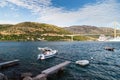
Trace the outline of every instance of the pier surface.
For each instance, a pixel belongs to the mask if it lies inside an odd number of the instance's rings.
[[[41,74],[40,74],[33,78],[33,80],[47,80],[47,76],[51,74],[57,73],[58,72],[66,66],[71,63],[70,61],[66,61],[64,62],[52,67],[42,71]]]
[[[0,63],[0,69],[2,69],[8,67],[13,66],[19,63],[19,62],[18,58],[17,60],[15,60],[4,62]]]
[[[47,75],[52,74],[63,68],[69,64],[70,62],[71,61],[66,61],[62,63],[52,67],[47,69],[43,71],[42,70],[42,74],[46,74]]]

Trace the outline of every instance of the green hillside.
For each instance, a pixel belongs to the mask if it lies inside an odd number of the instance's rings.
[[[55,41],[58,40],[66,40],[68,38],[69,40],[69,37],[65,37],[61,36],[58,35],[62,35],[65,34],[63,35],[71,34],[69,31],[65,30],[62,28],[58,27],[54,25],[46,24],[42,23],[30,22],[22,22],[24,23],[20,23],[15,25],[7,25],[3,24],[5,25],[0,25],[0,40],[6,41],[5,40],[9,41],[7,40],[22,41],[26,41],[31,40],[29,41],[34,40],[32,41],[41,40]]]
[[[3,29],[4,30],[14,25],[8,24],[0,24],[0,33]]]
[[[12,35],[10,34],[14,35],[12,34],[16,35],[25,34],[30,34],[35,35],[33,34],[37,35],[36,34],[42,35],[40,34],[53,34],[51,33],[56,34],[68,34],[70,33],[66,30],[64,30],[64,29],[53,25],[41,23],[29,22],[22,22],[24,23],[20,23],[9,27],[4,28],[4,31],[2,28],[1,34],[6,35]]]
[[[29,22],[22,22],[24,23],[15,24],[17,25],[12,25],[8,24],[0,25],[0,40],[3,41],[11,41],[9,40],[16,41],[33,41],[42,40],[47,41],[45,40],[50,41],[70,41],[71,39],[71,37],[70,36],[66,36],[72,34],[69,30],[64,30],[66,29],[57,26],[43,23]],[[75,36],[73,39],[78,41],[91,40],[91,38],[86,36]]]

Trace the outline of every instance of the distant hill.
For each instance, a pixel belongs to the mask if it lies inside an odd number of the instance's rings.
[[[7,40],[22,41],[26,41],[30,40],[34,41],[39,40],[56,41],[61,41],[59,40],[65,41],[63,40],[68,41],[72,40],[70,36],[64,36],[62,35],[78,34],[95,34],[95,36],[85,35],[78,35],[74,36],[73,40],[79,41],[92,40],[96,40],[98,38],[99,34],[106,34],[113,35],[113,31],[114,31],[112,28],[102,27],[89,26],[85,25],[81,26],[73,26],[62,28],[54,25],[42,23],[32,22],[21,22],[23,23],[19,23],[15,25],[7,24],[0,24],[0,40],[5,41],[5,40],[9,41]]]
[[[112,35],[114,30],[113,28],[104,27],[100,27],[92,26],[83,25],[81,26],[74,26],[66,27],[63,29],[71,31],[72,33],[79,34],[107,34]]]
[[[64,36],[58,36],[61,35],[71,34],[71,33],[63,28],[53,25],[43,23],[29,22],[23,22],[15,25],[5,24],[1,24],[0,27],[0,40],[5,41],[5,40],[10,41],[8,40],[19,41],[26,41],[31,40],[29,41],[33,40],[31,41],[42,40],[54,41],[61,40],[70,40],[70,37],[66,36],[62,37]]]
[[[69,32],[68,31],[63,29],[63,28],[58,27],[54,25],[46,24],[42,23],[30,22],[22,22],[24,23],[20,23],[15,25],[7,25],[5,26],[7,27],[2,27],[6,25],[2,25],[1,24],[0,30],[0,34],[5,35],[14,35],[12,34],[16,35],[25,34],[29,35],[30,34],[34,35],[39,34],[37,35],[46,34],[54,34],[52,35],[57,34],[69,34]]]
[[[8,24],[0,24],[0,31],[4,30],[14,25]]]

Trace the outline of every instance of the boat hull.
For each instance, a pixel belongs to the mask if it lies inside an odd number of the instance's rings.
[[[54,50],[48,54],[39,54],[37,59],[41,59],[41,60],[49,58],[54,57],[57,52],[57,50]]]

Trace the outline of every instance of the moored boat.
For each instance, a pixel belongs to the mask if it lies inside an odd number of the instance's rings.
[[[111,42],[119,42],[120,41],[120,37],[118,35],[117,37],[109,39],[108,41]]]
[[[111,47],[106,47],[103,49],[110,51],[114,51],[115,48]]]
[[[106,41],[107,39],[107,37],[103,34],[101,34],[98,39],[97,41]]]
[[[38,47],[38,49],[42,51],[42,53],[38,55],[38,58],[36,59],[41,59],[41,60],[49,58],[56,56],[55,55],[58,51],[57,50],[53,50],[47,47],[43,48]]]
[[[115,27],[119,24],[116,22],[114,22],[114,37],[110,39],[109,39],[106,41],[113,42],[120,42],[120,38],[117,34],[117,28]]]

